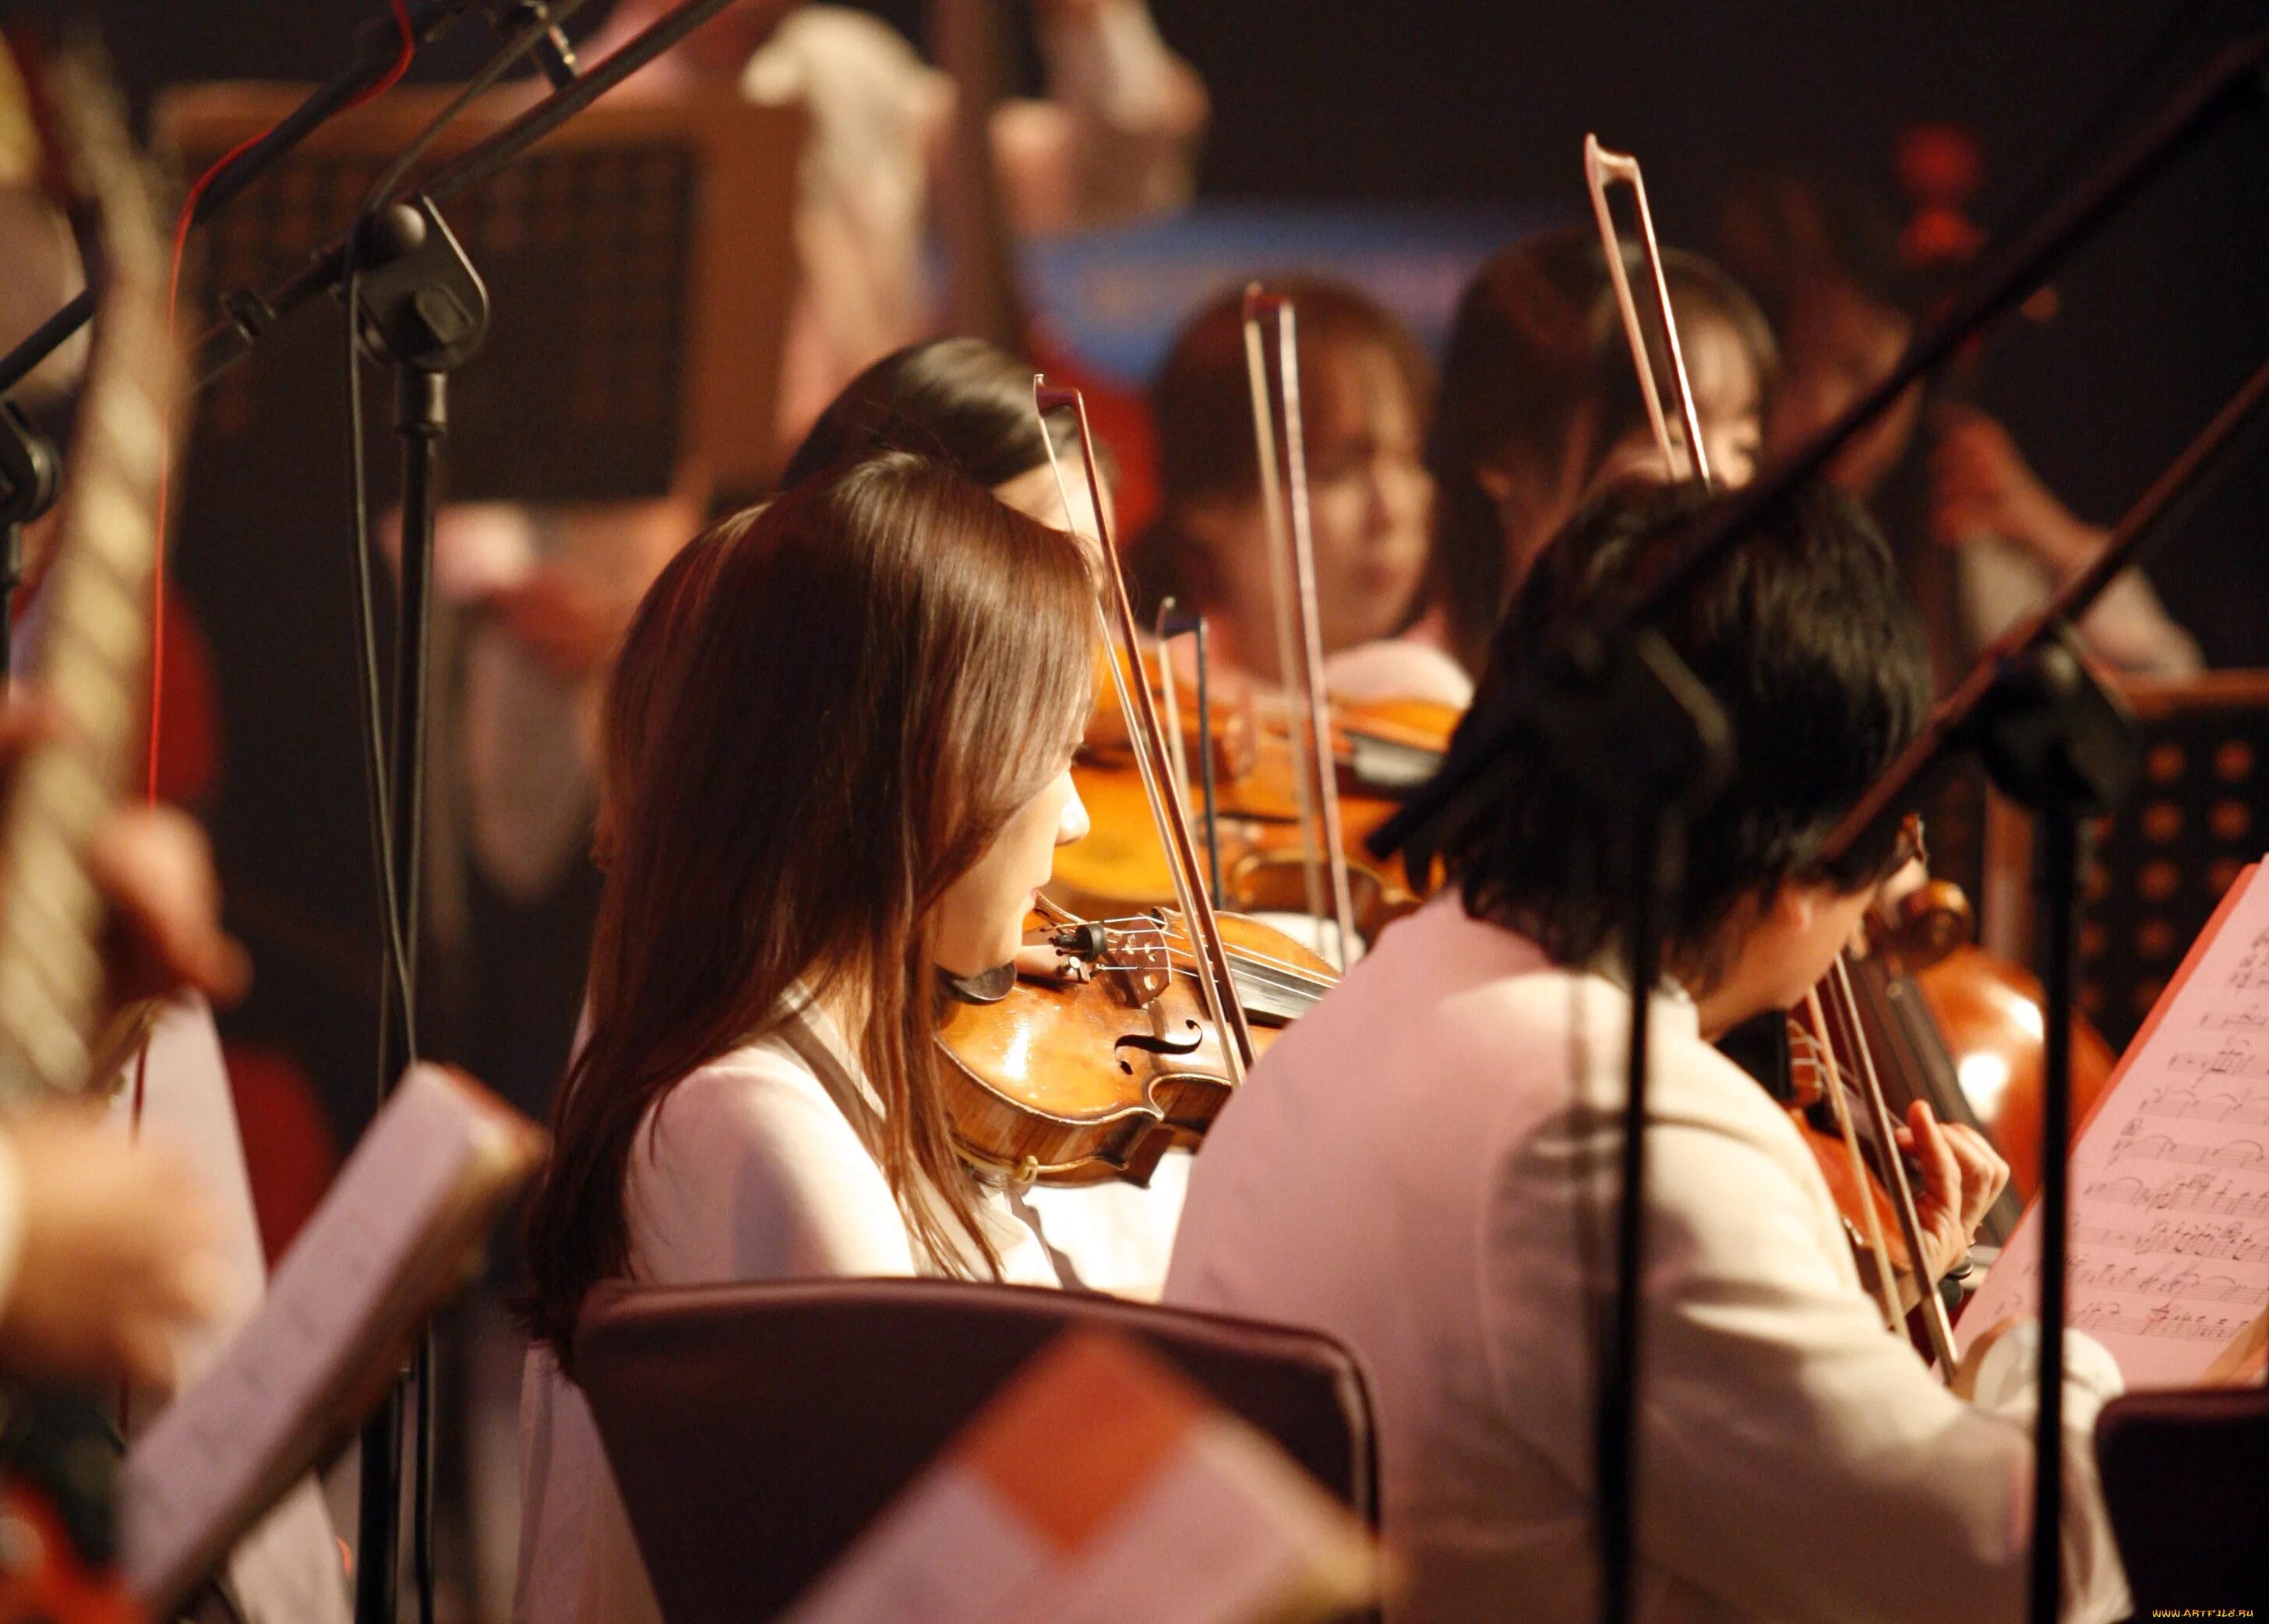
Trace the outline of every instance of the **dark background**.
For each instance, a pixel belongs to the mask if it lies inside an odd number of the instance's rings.
[[[1585,130],[1642,156],[1665,238],[1706,247],[1718,200],[1741,176],[1792,166],[1892,189],[1891,153],[1900,130],[1919,122],[1951,122],[1975,132],[1987,164],[1976,217],[1999,225],[2123,77],[2172,41],[2133,107],[2145,107],[2267,13],[2251,4],[1978,4],[1977,0],[1721,0],[1707,7],[1608,0],[1548,8],[1485,0],[1152,0],[1164,34],[1207,78],[1215,106],[1201,189],[1208,198],[1506,205],[1571,214],[1582,206],[1578,157]],[[198,469],[189,494],[236,491],[235,528],[196,523],[183,540],[182,572],[215,638],[232,725],[230,769],[252,780],[292,763],[311,801],[289,851],[248,850],[274,823],[224,804],[215,829],[225,865],[270,876],[270,894],[231,885],[262,957],[264,992],[246,1017],[310,1056],[331,1094],[367,1032],[344,989],[363,980],[371,915],[351,720],[344,543],[336,514],[261,513],[261,469]],[[2111,520],[2269,350],[2269,112],[2231,121],[2060,275],[2055,321],[2010,323],[1987,354],[1977,392],[2006,419],[2050,484],[2086,517]],[[166,82],[227,78],[317,78],[340,63],[379,0],[41,0],[0,7],[95,20],[139,107]],[[2220,665],[2269,664],[2269,456],[2257,448],[2153,572],[2170,609]],[[229,648],[280,638],[302,650],[297,692],[248,695],[231,679]],[[461,24],[462,40],[420,62],[421,78],[462,73],[485,36]],[[918,36],[920,0],[892,0],[876,8]],[[278,455],[329,457],[330,439]],[[305,549],[329,559],[310,586]],[[392,460],[379,419],[373,461]],[[604,12],[594,0],[579,33]]]
[[[1799,0],[1718,0],[1707,6],[1601,0],[1557,7],[1460,0],[1152,0],[1163,33],[1207,78],[1215,114],[1201,182],[1207,197],[1577,205],[1578,144],[1586,129],[1644,158],[1665,236],[1705,245],[1716,201],[1737,177],[1790,165],[1888,188],[1896,135],[1918,121],[1951,121],[1976,132],[1988,166],[1976,215],[1995,225],[2128,70],[2172,31],[2182,41],[2141,97],[2146,103],[2265,14],[2239,0],[2150,4],[1903,0],[1819,6]],[[2232,121],[2060,277],[2061,314],[2048,328],[2015,329],[1994,351],[1982,388],[2052,484],[2084,515],[2111,518],[2269,347],[2269,114]],[[166,81],[223,78],[314,78],[344,58],[355,27],[378,5],[237,0],[18,0],[8,9],[94,17],[138,101]],[[2175,612],[2199,634],[2216,664],[2269,663],[2269,568],[2254,540],[2269,492],[2269,466],[2255,456],[2197,527],[2197,539],[2154,569]],[[440,75],[469,60],[481,30],[463,26],[420,70]],[[887,0],[874,8],[918,36],[920,0]],[[578,32],[602,16],[606,0],[591,0]]]

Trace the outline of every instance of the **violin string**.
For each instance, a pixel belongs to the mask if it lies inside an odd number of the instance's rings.
[[[1278,972],[1290,982],[1319,989],[1331,985],[1332,980],[1292,962],[1247,949],[1230,949],[1229,955],[1234,964]],[[1171,931],[1153,921],[1142,919],[1139,916],[1130,919],[1101,921],[1107,928],[1122,925],[1134,927],[1115,932],[1134,946],[1161,945],[1172,951],[1172,943],[1187,940],[1179,930]]]
[[[1320,998],[1332,984],[1327,978],[1317,977],[1285,962],[1241,955],[1234,951],[1230,954],[1232,968],[1247,983],[1312,999]],[[1195,957],[1186,949],[1167,946],[1164,948],[1171,968],[1194,968]]]
[[[1264,971],[1239,972],[1239,983],[1256,991],[1269,992],[1310,1004],[1320,999],[1329,984],[1274,975]],[[1098,973],[1142,974],[1156,971],[1157,966],[1133,964],[1101,964],[1095,967]],[[1171,971],[1194,970],[1195,963],[1193,956],[1170,954],[1165,968]]]

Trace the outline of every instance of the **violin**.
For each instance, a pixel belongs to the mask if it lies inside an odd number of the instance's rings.
[[[1195,1146],[1231,1094],[1231,1067],[1195,983],[1193,946],[1179,918],[1168,909],[1098,923],[1045,901],[1028,920],[1027,948],[1010,978],[952,988],[939,1029],[948,1114],[965,1158],[1022,1181],[1077,1185],[1117,1177],[1144,1185],[1166,1148]],[[1270,926],[1232,913],[1217,915],[1238,997],[1260,1053],[1275,1033],[1305,1012],[1337,978],[1331,964]]]
[[[1926,1347],[1948,1380],[1956,1366],[1950,1319],[1925,1253],[1912,1173],[1898,1151],[1888,1093],[1859,1006],[1858,981],[1849,951],[1840,954],[1786,1026],[1792,1085],[1808,1072],[1803,1105],[1791,1108],[1842,1215],[1861,1272],[1881,1306],[1887,1331],[1906,1332],[1903,1286],[1911,1285],[1921,1312]],[[1586,135],[1584,149],[1585,179],[1627,343],[1667,480],[1711,485],[1712,475],[1638,162],[1633,156],[1605,149],[1594,135]],[[1651,283],[1653,309],[1661,327],[1663,385],[1659,385],[1607,192],[1615,182],[1630,187],[1637,212],[1638,254]],[[1919,819],[1910,817],[1901,833],[1907,855],[1893,863],[1894,872],[1922,856]],[[1857,1095],[1879,1155],[1871,1167],[1847,1094]],[[1826,1133],[1812,1119],[1822,1100],[1829,1106],[1836,1131]]]
[[[1417,904],[1423,892],[1398,860],[1380,864],[1363,841],[1439,767],[1458,715],[1452,707],[1414,701],[1361,705],[1334,701],[1327,694],[1301,417],[1296,313],[1291,302],[1253,283],[1245,290],[1243,328],[1261,503],[1267,528],[1282,692],[1245,699],[1253,723],[1241,736],[1200,716],[1195,746],[1202,752],[1208,878],[1231,907],[1304,912],[1332,925],[1341,962],[1358,928],[1367,936]],[[1145,842],[1127,835],[1134,788],[1123,776],[1111,779],[1112,728],[1107,703],[1090,731],[1087,759],[1075,775],[1096,829],[1110,831],[1061,855],[1055,874],[1060,894],[1094,912],[1149,904],[1161,897],[1163,874]],[[1130,639],[1124,663],[1109,666],[1114,687],[1149,698],[1155,680],[1179,745],[1189,734],[1176,697],[1171,661],[1138,656]],[[1190,780],[1178,750],[1169,778],[1177,800],[1185,800]],[[1135,764],[1146,799],[1154,793],[1138,752]],[[1275,373],[1268,365],[1270,328],[1275,334]]]
[[[1220,864],[1218,894],[1226,907],[1245,912],[1304,912],[1307,845],[1292,779],[1290,722],[1280,705],[1273,721],[1250,705],[1222,707],[1200,740],[1195,718],[1185,717],[1186,755],[1205,747],[1214,751],[1215,794],[1208,845]],[[1354,926],[1365,939],[1418,905],[1433,888],[1413,882],[1399,857],[1381,863],[1363,843],[1438,764],[1459,715],[1452,707],[1427,701],[1331,702],[1331,734]],[[1151,834],[1142,786],[1111,708],[1101,708],[1072,771],[1092,824],[1090,836],[1059,853],[1051,891],[1061,904],[1083,912],[1107,916],[1160,905],[1172,897],[1164,853]],[[1190,782],[1185,788],[1194,810],[1202,814],[1201,786]]]
[[[1259,1052],[1254,1032],[1295,1018],[1330,984],[1331,967],[1267,927],[1217,912],[1199,860],[1158,705],[1145,680],[1139,636],[1103,502],[1090,504],[1098,528],[1091,555],[1103,579],[1098,613],[1119,645],[1105,667],[1120,687],[1133,759],[1166,861],[1174,909],[1095,922],[1051,904],[1045,906],[1018,960],[979,978],[950,979],[937,1037],[949,1120],[964,1156],[1024,1182],[1084,1183],[1118,1176],[1145,1181],[1166,1147],[1201,1136],[1229,1093],[1242,1084]],[[1090,497],[1099,489],[1092,436],[1079,392],[1051,389],[1036,377],[1033,401],[1068,513],[1076,513],[1046,418],[1053,409],[1072,411]]]

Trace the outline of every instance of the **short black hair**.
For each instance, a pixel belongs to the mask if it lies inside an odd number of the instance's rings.
[[[1918,616],[1903,595],[1888,548],[1863,510],[1841,492],[1806,489],[1772,508],[1652,623],[1722,706],[1734,734],[1731,778],[1688,823],[1683,877],[1664,924],[1667,963],[1708,985],[1723,969],[1713,955],[1736,908],[1793,876],[1818,875],[1849,890],[1874,879],[1893,849],[1894,829],[1828,872],[1820,862],[1827,834],[1925,721],[1932,695],[1926,647]],[[1526,934],[1563,964],[1591,963],[1615,943],[1618,902],[1580,877],[1598,872],[1592,841],[1600,819],[1585,792],[1553,763],[1534,730],[1523,729],[1483,779],[1490,786],[1452,810],[1413,860],[1423,866],[1438,855],[1472,915]],[[1610,491],[1578,515],[1549,543],[1496,631],[1482,688],[1452,751],[1494,730],[1570,624],[1626,594],[1664,565],[1695,524],[1731,498],[1650,485]]]
[[[790,489],[817,475],[888,452],[909,452],[945,462],[979,485],[994,488],[1046,464],[1050,448],[1033,406],[1033,365],[989,343],[972,337],[949,337],[911,345],[880,358],[848,384],[816,421],[782,473],[780,489]]]

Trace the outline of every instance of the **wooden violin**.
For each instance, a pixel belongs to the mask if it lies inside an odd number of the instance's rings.
[[[951,988],[938,1030],[948,1111],[965,1158],[1023,1181],[1075,1185],[1117,1177],[1145,1185],[1164,1149],[1200,1140],[1234,1087],[1221,1030],[1209,1020],[1194,978],[1195,956],[1179,917],[1165,910],[1097,923],[1046,903],[1031,917],[1016,974]],[[1337,978],[1328,963],[1263,923],[1225,912],[1217,916],[1239,1005],[1252,1028],[1258,1053],[1272,1035],[1308,1009]]]
[[[1252,724],[1237,737],[1250,749],[1233,749],[1231,728],[1201,716],[1195,729],[1207,766],[1204,803],[1211,879],[1231,907],[1310,914],[1342,963],[1357,932],[1367,937],[1422,898],[1400,861],[1378,863],[1362,844],[1409,793],[1438,768],[1458,715],[1452,707],[1415,701],[1360,705],[1334,701],[1327,694],[1302,425],[1296,312],[1290,300],[1267,293],[1257,282],[1245,289],[1243,327],[1261,505],[1266,523],[1282,691],[1243,698]],[[1075,776],[1098,836],[1061,855],[1056,871],[1058,895],[1091,912],[1111,912],[1158,902],[1171,875],[1142,837],[1134,785],[1111,758],[1108,705]],[[1187,736],[1168,658],[1145,663],[1131,653],[1111,674],[1122,691],[1161,689],[1176,741]],[[1191,786],[1178,757],[1171,784],[1186,807]]]
[[[1078,1183],[1120,1176],[1144,1180],[1168,1144],[1198,1136],[1256,1059],[1255,1026],[1290,1019],[1328,984],[1328,969],[1264,927],[1217,914],[1187,818],[1159,707],[1145,680],[1139,634],[1102,501],[1090,501],[1098,528],[1090,554],[1102,579],[1098,609],[1113,654],[1103,663],[1118,688],[1133,760],[1166,862],[1174,910],[1098,923],[1049,907],[1018,961],[975,979],[951,981],[937,1037],[950,1123],[965,1157],[1022,1180]],[[1076,513],[1046,418],[1053,409],[1073,412],[1090,498],[1099,491],[1093,440],[1079,392],[1050,389],[1036,377],[1033,400],[1067,513]]]
[[[1415,700],[1333,704],[1331,730],[1353,921],[1364,940],[1422,902],[1432,888],[1414,882],[1399,858],[1380,863],[1363,843],[1438,764],[1458,716],[1452,707]],[[1305,912],[1308,853],[1293,782],[1287,724],[1223,706],[1234,721],[1215,720],[1204,731],[1215,755],[1215,798],[1208,844],[1220,861],[1220,898],[1228,908],[1246,912]],[[1072,772],[1092,824],[1090,836],[1059,853],[1051,895],[1078,912],[1105,917],[1164,904],[1172,896],[1164,855],[1153,832],[1142,786],[1130,757],[1106,730],[1099,745],[1093,726]],[[1194,813],[1203,810],[1201,786],[1185,786]],[[1194,720],[1185,728],[1186,740],[1198,736]]]

